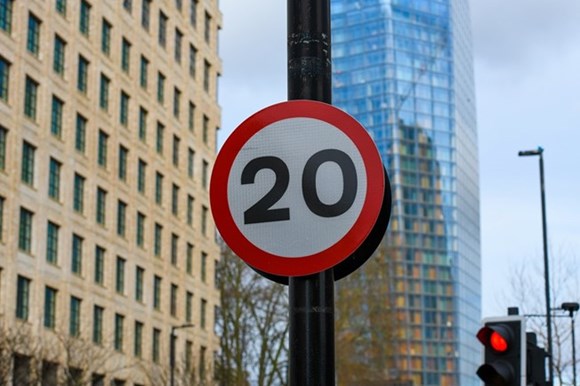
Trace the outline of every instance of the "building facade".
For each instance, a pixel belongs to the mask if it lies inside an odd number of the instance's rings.
[[[220,254],[209,209],[208,184],[216,150],[216,134],[222,117],[217,101],[217,80],[221,71],[217,40],[222,18],[217,0],[134,0],[112,1],[80,0],[28,1],[0,0],[0,339],[9,350],[0,353],[0,383],[26,384],[42,380],[43,384],[164,385],[170,381],[171,332],[175,351],[175,385],[189,384],[211,378],[214,354],[220,345],[214,331],[214,314],[219,302],[214,270]]]
[[[366,127],[376,142],[390,176],[393,192],[392,216],[385,240],[389,252],[390,294],[398,323],[394,352],[385,359],[385,377],[411,380],[414,385],[435,386],[479,386],[475,372],[481,354],[475,338],[481,316],[478,157],[469,7],[468,0],[331,0],[333,77],[333,104],[350,113]]]

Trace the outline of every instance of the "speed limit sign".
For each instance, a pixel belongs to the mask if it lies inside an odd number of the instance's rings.
[[[252,267],[267,274],[286,277],[310,275],[336,266],[353,254],[365,241],[374,229],[384,204],[387,180],[378,150],[365,129],[353,118],[341,110],[321,102],[299,100],[285,102],[265,108],[244,121],[229,137],[217,156],[210,183],[211,208],[217,228],[225,241],[236,254]]]

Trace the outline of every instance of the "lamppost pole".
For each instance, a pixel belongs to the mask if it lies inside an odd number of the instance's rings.
[[[194,324],[185,324],[177,326],[171,326],[170,339],[170,356],[169,360],[170,364],[170,386],[175,386],[175,337],[176,339],[175,332],[176,330],[185,328],[194,327]]]
[[[572,358],[573,380],[573,386],[577,386],[576,367],[576,361],[575,338],[575,325],[574,312],[577,312],[580,308],[580,304],[576,302],[567,302],[561,304],[561,309],[569,312],[569,315],[571,319],[571,328],[572,350]]]
[[[535,150],[519,151],[518,156],[539,156],[540,181],[541,195],[542,222],[543,236],[543,247],[544,269],[546,309],[548,347],[549,373],[549,385],[553,386],[553,377],[552,334],[552,329],[550,292],[549,269],[548,254],[547,229],[545,195],[544,173],[543,152],[543,147],[539,147]]]

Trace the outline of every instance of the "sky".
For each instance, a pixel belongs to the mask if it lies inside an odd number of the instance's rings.
[[[538,157],[518,157],[518,151],[544,147],[546,211],[551,271],[555,259],[580,259],[580,22],[580,2],[573,0],[471,0],[479,145],[482,272],[482,317],[505,315],[507,306],[518,306],[510,303],[510,274],[524,264],[531,264],[543,270],[542,224]],[[222,124],[218,139],[221,144],[236,126],[249,116],[267,106],[287,100],[286,61],[286,0],[220,0],[223,22],[220,38],[220,54],[224,63],[219,86],[219,101],[222,108]],[[575,298],[564,300],[580,302],[580,291]]]

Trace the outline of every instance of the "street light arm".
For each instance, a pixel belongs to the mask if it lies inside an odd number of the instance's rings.
[[[518,154],[520,156],[531,156],[540,155],[542,154],[544,149],[541,147],[536,148],[538,149],[533,150],[529,150],[519,151]]]

